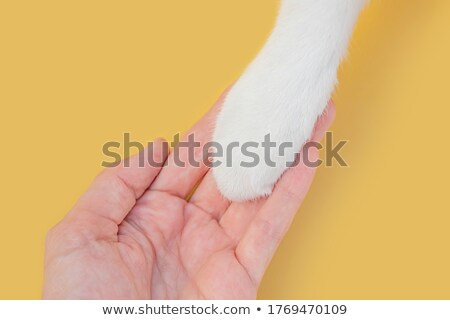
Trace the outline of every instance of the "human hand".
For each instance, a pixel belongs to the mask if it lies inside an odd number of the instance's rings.
[[[151,167],[146,160],[144,166],[139,166],[139,155],[132,157],[128,167],[120,166],[106,169],[97,177],[89,188],[63,220],[48,233],[46,244],[43,298],[50,299],[254,299],[264,272],[305,196],[313,179],[315,169],[305,166],[302,161],[284,174],[270,197],[245,203],[231,203],[223,198],[218,191],[210,171],[206,165],[180,167],[175,165],[172,153],[165,159],[163,141],[158,139],[153,145],[153,159],[157,162],[168,161],[164,167]],[[202,145],[209,141],[212,127],[222,100],[222,98],[190,131]],[[331,104],[319,120],[312,140],[319,141],[333,120],[335,111]],[[309,149],[308,156],[310,160],[318,157],[316,149]],[[183,161],[187,162],[188,154],[181,149],[179,157]],[[192,196],[186,200],[194,189]]]

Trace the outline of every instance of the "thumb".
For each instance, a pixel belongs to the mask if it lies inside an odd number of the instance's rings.
[[[111,235],[111,229],[105,226],[111,225],[117,233],[117,227],[128,214],[145,191],[150,186],[161,170],[167,157],[168,151],[168,145],[164,140],[159,139],[148,145],[150,147],[128,159],[126,166],[123,161],[116,167],[106,169],[97,176],[89,188],[81,197],[63,221],[66,220],[76,226],[80,226],[83,233],[88,232],[96,238],[100,238]]]

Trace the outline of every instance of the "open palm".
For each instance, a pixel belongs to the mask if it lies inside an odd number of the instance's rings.
[[[187,164],[183,167],[176,165],[173,153],[166,157],[163,140],[156,140],[150,153],[154,161],[166,164],[158,167],[148,165],[149,153],[142,153],[129,159],[129,166],[110,168],[101,173],[67,216],[49,232],[46,244],[44,298],[55,299],[252,299],[256,297],[257,291],[265,270],[291,222],[311,183],[315,170],[304,165],[302,161],[283,176],[270,197],[245,203],[231,203],[221,196],[206,165],[195,166],[188,163],[188,150],[179,149],[179,159]],[[221,99],[190,131],[202,145],[209,141],[211,129],[221,104]],[[335,109],[330,105],[325,116],[320,119],[313,140],[319,140],[332,121]],[[195,159],[202,163],[201,154],[195,154]],[[310,149],[309,160],[314,156]]]

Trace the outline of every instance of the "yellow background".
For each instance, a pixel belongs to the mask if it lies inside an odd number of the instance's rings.
[[[206,111],[223,89],[236,79],[264,42],[273,24],[277,6],[277,0],[212,0],[54,1],[14,1],[0,0],[0,105],[1,111],[0,298],[39,299],[42,282],[43,243],[46,230],[62,218],[100,169],[102,144],[109,140],[121,141],[123,132],[130,132],[133,139],[144,142],[159,136],[171,138],[174,133],[185,130]],[[343,153],[351,168],[321,168],[309,195],[267,273],[259,294],[260,298],[319,299],[450,299],[450,254],[449,153],[450,0],[375,0],[364,13],[358,25],[349,55],[340,72],[340,83],[335,95],[338,113],[333,129],[336,138],[350,140]]]

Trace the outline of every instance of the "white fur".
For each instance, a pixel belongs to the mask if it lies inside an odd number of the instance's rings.
[[[292,161],[303,145],[310,138],[315,122],[327,104],[336,83],[336,71],[345,52],[356,20],[366,0],[283,0],[275,29],[260,53],[228,94],[218,118],[213,140],[225,147],[232,142],[244,143],[250,141],[260,143],[259,148],[249,150],[258,154],[261,160],[264,159],[264,150],[261,145],[265,135],[271,133],[271,140],[278,144],[291,141],[293,145],[283,156],[279,156],[277,149],[272,149],[271,159],[276,163],[276,167],[270,167],[262,160],[258,166],[252,168],[242,167],[240,162],[252,160],[235,147],[232,153],[232,166],[221,165],[212,169],[219,190],[226,198],[236,201],[243,201],[271,194],[274,185],[286,169],[288,161]],[[225,161],[221,158],[216,160]]]

